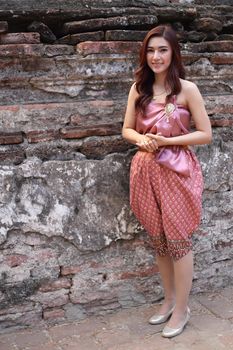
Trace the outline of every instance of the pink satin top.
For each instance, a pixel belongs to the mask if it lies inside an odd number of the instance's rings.
[[[174,108],[174,111],[170,113],[168,117],[165,111],[165,103],[158,103],[152,100],[147,107],[146,112],[144,116],[138,116],[136,122],[136,131],[142,134],[151,133],[155,134],[160,133],[166,137],[173,137],[189,133],[191,117],[190,113],[187,108],[176,103],[176,99],[175,96],[172,102]],[[190,176],[188,153],[191,151],[185,146],[174,145],[170,146],[160,147],[158,151],[155,153],[156,161],[162,165],[182,175],[186,176]]]

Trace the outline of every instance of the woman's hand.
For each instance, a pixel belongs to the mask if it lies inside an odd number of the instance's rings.
[[[161,135],[161,133],[153,134],[147,133],[145,136],[149,137],[151,140],[155,141],[158,147],[167,146],[169,145],[169,138],[167,138]]]
[[[153,152],[157,150],[158,149],[158,145],[156,140],[152,138],[145,135],[143,135],[140,141],[135,144],[142,149],[147,151],[149,152]]]

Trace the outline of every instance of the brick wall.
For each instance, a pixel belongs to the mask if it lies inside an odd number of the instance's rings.
[[[0,318],[2,331],[45,322],[50,323],[82,319],[92,314],[99,314],[158,300],[162,295],[155,257],[146,235],[128,208],[128,180],[130,161],[136,149],[122,140],[121,131],[128,91],[133,79],[133,71],[137,65],[138,51],[146,31],[158,23],[171,22],[178,32],[188,78],[197,83],[204,97],[213,128],[214,138],[212,145],[196,148],[205,178],[202,224],[194,238],[195,258],[195,275],[193,292],[216,288],[232,283],[232,233],[233,221],[232,168],[233,152],[232,135],[233,113],[232,80],[233,48],[233,19],[231,1],[210,0],[203,5],[200,1],[115,1],[110,2],[84,1],[77,9],[77,2],[69,1],[64,3],[40,1],[36,6],[34,2],[23,1],[19,11],[17,3],[1,4],[0,21],[0,187]]]

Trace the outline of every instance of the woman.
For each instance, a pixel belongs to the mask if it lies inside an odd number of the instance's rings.
[[[199,162],[189,146],[210,143],[212,138],[211,125],[205,109],[202,97],[196,85],[190,81],[184,80],[185,74],[181,59],[179,45],[174,31],[170,26],[160,25],[148,32],[142,44],[139,67],[136,73],[136,81],[131,87],[129,94],[122,134],[125,139],[139,147],[138,152],[133,156],[130,172],[130,203],[134,214],[149,234],[157,254],[157,261],[164,289],[164,301],[158,313],[150,318],[149,323],[158,324],[168,321],[162,333],[163,337],[172,337],[181,333],[190,317],[190,311],[188,307],[188,299],[192,284],[193,270],[193,261],[191,236],[200,223],[201,211],[201,199],[203,187],[202,174]],[[195,125],[195,131],[189,132],[191,115]]]

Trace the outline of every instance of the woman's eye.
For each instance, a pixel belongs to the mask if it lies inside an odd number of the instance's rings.
[[[167,49],[162,49],[159,51],[163,53],[167,52]]]

